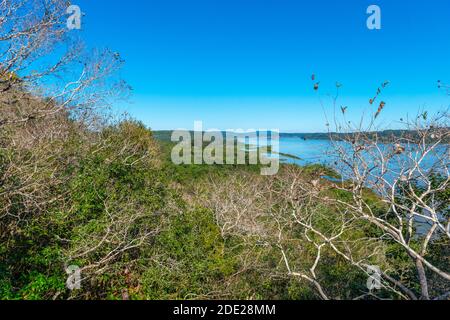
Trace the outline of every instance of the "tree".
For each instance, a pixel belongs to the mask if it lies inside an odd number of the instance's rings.
[[[300,194],[291,196],[293,223],[304,229],[306,238],[317,248],[317,257],[309,275],[292,271],[289,266],[290,261],[283,251],[285,262],[290,274],[302,277],[314,284],[322,297],[327,299],[326,288],[322,288],[314,272],[322,259],[321,253],[328,248],[351,265],[368,274],[374,263],[379,264],[383,290],[378,293],[370,289],[363,297],[382,297],[389,291],[402,298],[409,299],[441,299],[449,297],[450,285],[449,254],[448,249],[450,242],[450,218],[448,209],[449,181],[449,116],[447,112],[439,113],[431,119],[427,112],[420,113],[413,121],[403,122],[406,126],[405,130],[388,135],[380,133],[375,124],[386,103],[381,102],[380,107],[364,128],[362,120],[357,127],[345,120],[345,112],[343,111],[344,122],[335,117],[336,132],[329,132],[335,157],[334,166],[342,175],[342,182],[319,182],[329,184],[334,191],[330,194],[315,187],[299,183],[290,190],[300,189]],[[331,221],[331,225],[322,225],[323,214],[309,204],[319,202],[333,208],[339,213],[337,220]],[[379,259],[372,259],[380,253],[388,259],[382,266]],[[359,235],[353,232],[351,237],[347,236],[351,230],[366,230]],[[361,245],[371,249],[365,253],[360,250]]]
[[[87,52],[81,41],[77,40],[75,32],[66,27],[66,9],[69,2],[61,0],[23,0],[19,1],[5,0],[0,2],[0,71],[0,92],[2,92],[0,103],[1,112],[0,125],[19,124],[64,111],[85,115],[87,110],[107,104],[110,95],[118,96],[130,88],[121,80],[113,81],[112,75],[124,63],[119,54],[107,50]]]
[[[159,197],[151,195],[145,197],[138,193],[129,195],[125,190],[130,182],[111,183],[128,179],[151,191],[155,178],[151,175],[156,166],[154,158],[157,148],[148,129],[140,124],[129,121],[114,123],[104,111],[114,99],[125,97],[131,88],[114,73],[124,62],[118,53],[108,50],[87,50],[76,37],[76,32],[66,28],[66,9],[70,4],[61,0],[27,0],[15,1],[0,1],[0,250],[0,293],[17,294],[27,297],[46,298],[69,297],[64,287],[65,267],[75,262],[82,262],[83,278],[92,278],[114,268],[115,264],[126,256],[130,260],[142,244],[159,231],[152,212],[158,207]],[[83,219],[84,210],[94,216],[94,220]],[[98,195],[101,191],[109,190],[104,198]],[[111,176],[111,181],[102,180],[106,176]],[[84,185],[90,179],[94,182],[90,185]]]

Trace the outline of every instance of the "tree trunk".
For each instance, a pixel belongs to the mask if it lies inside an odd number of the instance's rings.
[[[422,261],[421,261],[418,259],[416,259],[416,266],[418,274],[420,284],[421,288],[421,299],[423,300],[427,300],[431,299],[429,297],[428,284],[426,275],[424,267]]]

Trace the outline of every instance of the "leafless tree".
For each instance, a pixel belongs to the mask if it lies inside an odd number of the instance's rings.
[[[324,284],[322,270],[332,261],[341,261],[370,280],[374,265],[379,269],[381,290],[375,290],[364,283],[355,285],[366,290],[354,296],[344,297],[350,299],[382,299],[386,297],[404,299],[448,299],[450,289],[450,252],[450,222],[448,201],[449,183],[449,146],[450,136],[448,112],[442,112],[433,117],[426,112],[421,112],[413,119],[402,120],[405,129],[394,132],[381,132],[375,125],[386,104],[382,100],[368,122],[362,121],[356,126],[335,116],[336,131],[330,132],[331,149],[329,166],[341,174],[341,178],[330,179],[328,169],[323,167],[315,170],[294,166],[283,166],[277,176],[257,179],[240,175],[228,180],[230,184],[214,180],[206,187],[210,193],[200,201],[214,211],[223,234],[244,237],[247,243],[265,247],[269,250],[277,249],[280,254],[280,264],[269,271],[254,261],[268,276],[279,277],[288,276],[311,285],[320,299],[341,299],[342,292]],[[394,247],[402,262],[395,264],[389,252]],[[376,98],[371,99],[372,106],[382,92],[378,90]],[[344,118],[349,109],[341,107]],[[344,280],[334,279],[337,285]]]
[[[124,63],[119,54],[108,50],[96,51],[92,52],[85,50],[82,43],[71,30],[66,27],[66,10],[70,3],[63,0],[23,0],[19,1],[3,0],[0,5],[0,89],[2,93],[0,103],[1,112],[0,125],[18,124],[57,113],[61,111],[71,111],[85,114],[87,110],[107,104],[109,97],[125,92],[128,87],[123,81],[112,82],[111,76]]]
[[[450,243],[450,222],[448,202],[449,182],[449,112],[438,113],[432,120],[427,112],[422,112],[414,119],[401,122],[406,126],[405,130],[387,134],[380,133],[375,123],[386,104],[380,101],[380,106],[364,129],[362,120],[356,127],[346,120],[340,122],[335,115],[336,132],[330,132],[335,169],[342,174],[342,182],[331,182],[319,177],[311,185],[299,183],[285,190],[291,190],[293,221],[304,229],[306,238],[317,248],[317,259],[308,274],[294,272],[284,251],[283,255],[289,273],[307,279],[316,286],[322,298],[327,298],[326,288],[322,288],[314,272],[321,260],[321,254],[325,248],[329,248],[346,261],[366,273],[373,264],[374,255],[382,255],[387,245],[395,243],[409,258],[417,272],[417,281],[391,277],[395,270],[390,270],[389,263],[381,267],[382,284],[384,288],[393,292],[399,297],[409,299],[448,299],[450,286],[449,254],[448,247]],[[338,220],[331,221],[329,226],[318,226],[315,222],[321,219],[319,210],[314,210],[310,203],[321,203],[334,208],[339,213]],[[346,236],[350,230],[364,229],[368,226],[374,228],[374,235],[368,236],[363,233],[359,239],[348,240]],[[330,195],[319,188],[325,184],[342,196]],[[438,258],[430,256],[430,246],[441,248]],[[359,244],[371,249],[365,255],[358,252]],[[361,297],[377,297],[375,292],[369,291]],[[420,293],[414,290],[416,283],[420,288]],[[344,119],[348,108],[342,108]],[[335,108],[337,95],[332,101]],[[376,98],[370,100],[372,105]]]
[[[108,49],[96,50],[87,49],[77,37],[77,31],[68,30],[66,10],[71,2],[63,0],[0,0],[0,227],[0,241],[6,242],[22,235],[22,228],[35,219],[48,218],[49,210],[56,207],[62,208],[71,215],[70,192],[67,182],[74,177],[64,173],[68,167],[76,167],[81,159],[114,146],[121,150],[114,155],[131,168],[144,162],[150,167],[155,165],[154,154],[156,146],[144,138],[138,138],[143,134],[132,125],[127,126],[126,121],[121,127],[120,137],[103,136],[102,131],[112,123],[103,112],[118,98],[126,97],[131,88],[115,74],[124,62],[119,54]],[[141,222],[150,214],[130,200],[128,206],[121,206],[118,199],[103,199],[108,218],[96,232],[87,233],[86,237],[75,244],[65,239],[58,239],[67,249],[64,263],[69,264],[76,259],[85,261],[83,268],[85,276],[98,274],[105,270],[125,252],[132,251],[158,232],[157,228],[142,227]],[[128,199],[120,199],[126,204]],[[141,228],[136,231],[136,224]]]

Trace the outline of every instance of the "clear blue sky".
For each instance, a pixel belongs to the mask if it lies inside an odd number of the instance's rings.
[[[368,99],[373,96],[380,83],[388,79],[392,83],[381,98],[388,103],[380,120],[386,127],[395,127],[398,120],[408,114],[415,115],[420,107],[432,111],[448,107],[450,99],[437,90],[437,79],[450,83],[450,0],[340,0],[309,0],[139,0],[117,1],[95,0],[75,0],[85,14],[81,34],[90,46],[108,47],[119,52],[126,61],[122,76],[135,89],[131,104],[122,104],[121,108],[154,129],[192,128],[194,120],[203,120],[207,128],[277,128],[283,131],[313,132],[325,130],[325,120],[317,96],[312,88],[311,74],[315,73],[321,82],[320,92],[324,96],[332,92],[336,81],[342,83],[340,104],[349,105],[349,119],[355,119],[368,109]],[[366,28],[366,9],[371,4],[378,4],[382,11],[382,31],[371,31]]]

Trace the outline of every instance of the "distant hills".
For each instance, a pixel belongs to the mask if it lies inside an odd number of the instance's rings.
[[[280,137],[285,138],[297,138],[311,140],[328,140],[329,138],[329,134],[327,133],[280,133]],[[153,131],[153,135],[155,139],[162,141],[169,141],[171,140],[172,130],[163,130],[159,131]],[[225,136],[225,132],[223,130],[222,134]],[[195,132],[191,131],[190,131],[191,135]]]
[[[342,139],[351,137],[352,133],[280,133],[280,138],[297,138],[307,140],[329,140],[331,136],[337,139]],[[383,131],[365,133],[370,136],[370,135],[377,136],[379,140],[386,140],[391,139],[394,137],[408,136],[410,137],[415,134],[417,134],[417,132],[405,130],[387,130]],[[163,130],[161,131],[153,131],[153,134],[156,139],[162,141],[170,141],[173,130]],[[440,129],[443,130],[450,130],[450,129]],[[226,132],[221,132],[224,134]],[[190,133],[193,134],[193,131]]]

